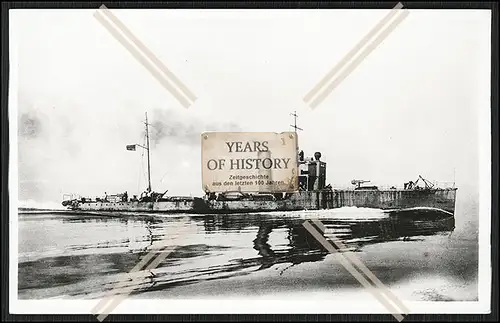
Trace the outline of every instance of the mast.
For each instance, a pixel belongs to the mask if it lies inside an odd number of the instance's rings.
[[[456,180],[455,176],[456,174],[455,175],[456,171],[456,168],[454,168],[453,184],[453,188],[455,188],[456,183],[455,179]]]
[[[294,117],[294,125],[291,125],[292,129],[293,127],[295,132],[296,138],[296,153],[298,159],[299,154],[299,150],[298,137],[297,130],[303,130],[303,129],[297,126],[297,120],[298,116],[296,113],[296,111],[293,111],[295,112],[290,115]]]
[[[149,134],[148,125],[147,112],[145,113],[146,119],[145,123],[146,129],[146,141],[147,141],[146,145],[148,164],[148,192],[151,192],[151,178],[150,159],[150,153]]]
[[[295,132],[297,132],[297,130],[303,130],[303,129],[297,126],[297,122],[298,114],[297,116],[296,111],[293,111],[295,112],[290,115],[294,117],[294,125],[291,125],[291,127],[295,129]]]

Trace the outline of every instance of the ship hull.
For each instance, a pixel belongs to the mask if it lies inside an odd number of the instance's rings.
[[[158,202],[91,202],[79,203],[76,205],[69,207],[74,210],[87,211],[128,212],[154,212],[175,213],[192,212],[196,209],[194,201],[160,201]]]
[[[181,200],[149,202],[89,202],[73,204],[70,209],[81,211],[132,212],[186,213],[204,214],[250,213],[261,212],[310,210],[331,209],[345,207],[355,207],[372,208],[386,210],[400,210],[418,208],[431,208],[452,214],[455,212],[456,189],[440,189],[436,190],[390,190],[382,191],[378,190],[368,191],[343,190],[302,191],[291,194],[287,199],[259,200],[208,200],[201,198],[196,198]]]
[[[431,208],[454,214],[455,208],[456,192],[456,188],[451,189],[417,190],[389,190],[357,191],[343,190],[336,191],[334,204],[338,207],[354,206],[380,209],[384,210],[399,209],[426,208]]]

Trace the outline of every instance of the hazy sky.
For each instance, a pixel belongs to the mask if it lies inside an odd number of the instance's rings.
[[[94,10],[11,10],[11,73],[17,73],[18,95],[19,200],[59,201],[65,192],[94,196],[112,192],[135,193],[145,188],[145,164],[141,151],[131,152],[125,149],[125,144],[142,143],[143,120],[146,110],[153,124],[152,161],[153,189],[174,194],[202,195],[200,133],[206,130],[229,131],[289,131],[294,109],[299,115],[299,144],[309,157],[319,150],[328,164],[328,182],[335,186],[349,186],[352,179],[369,179],[380,185],[400,185],[421,175],[431,180],[452,182],[455,169],[457,186],[478,188],[478,111],[490,107],[490,12],[461,10],[414,10],[384,42],[314,111],[302,101],[303,96],[389,11],[385,10],[251,10],[113,10],[117,17],[195,93],[198,99],[189,109],[184,108],[158,82],[93,16]]]

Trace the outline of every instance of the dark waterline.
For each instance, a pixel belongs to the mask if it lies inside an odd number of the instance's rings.
[[[53,212],[24,212],[19,215],[19,297],[23,299],[38,299],[54,297],[83,299],[102,297],[104,293],[120,294],[133,287],[133,297],[156,298],[210,296],[214,297],[270,294],[276,295],[293,293],[361,289],[360,284],[301,226],[306,218],[319,218],[326,227],[325,237],[336,236],[346,245],[346,251],[354,252],[383,283],[390,286],[406,284],[414,279],[428,280],[445,278],[447,288],[468,288],[459,295],[455,290],[452,297],[435,287],[411,292],[413,298],[427,300],[477,300],[477,241],[455,237],[455,217],[428,209],[401,213],[356,209],[339,209],[334,211],[194,216],[127,215],[119,216],[69,214]],[[152,249],[166,244],[179,245],[153,270],[142,271],[131,276],[126,274]],[[195,232],[179,239],[174,232],[188,227]],[[127,282],[120,288],[116,288],[116,283]]]

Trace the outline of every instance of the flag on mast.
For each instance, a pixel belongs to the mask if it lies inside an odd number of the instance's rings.
[[[134,151],[136,150],[136,146],[135,144],[133,145],[128,145],[127,144],[126,149],[130,151]]]

